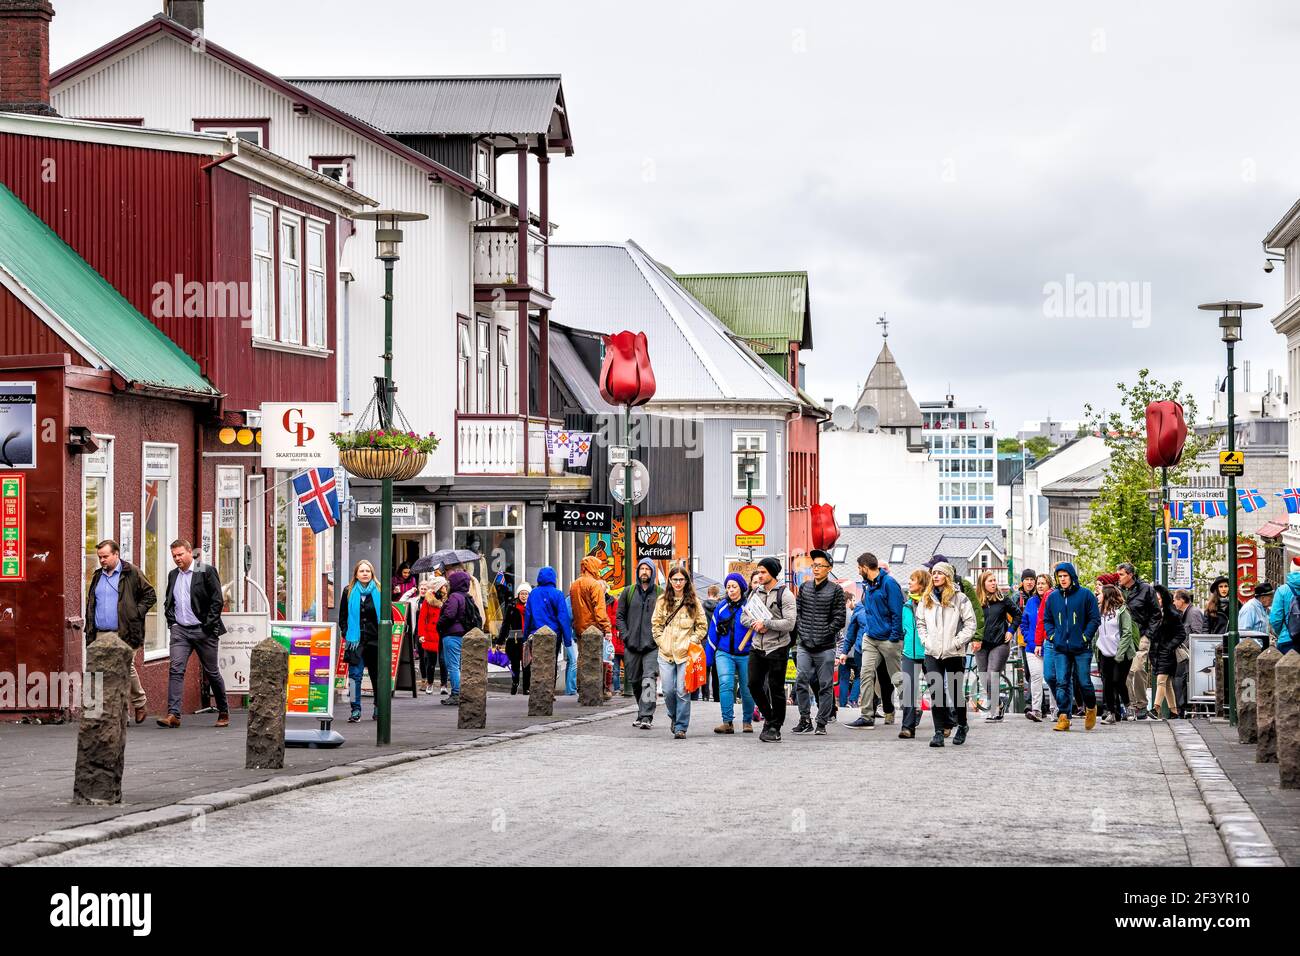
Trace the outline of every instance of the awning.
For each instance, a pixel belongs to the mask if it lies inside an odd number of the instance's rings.
[[[1256,534],[1261,538],[1274,539],[1280,538],[1289,528],[1287,524],[1275,521],[1268,521],[1257,530]]]

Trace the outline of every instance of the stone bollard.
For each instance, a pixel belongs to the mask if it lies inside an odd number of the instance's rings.
[[[1224,645],[1217,645],[1214,650],[1214,682],[1215,704],[1215,716],[1220,718],[1226,715],[1224,672]]]
[[[1275,679],[1274,686],[1276,745],[1281,787],[1285,789],[1300,789],[1300,653],[1291,652],[1284,655],[1274,668]]]
[[[1282,654],[1275,647],[1271,646],[1259,654],[1256,663],[1256,722],[1257,728],[1256,751],[1256,763],[1277,763],[1275,712],[1276,703],[1275,690],[1275,666],[1282,659]]]
[[[266,638],[250,651],[249,703],[246,742],[246,769],[280,769],[284,767],[287,693],[289,655],[287,649],[272,638]]]
[[[1256,663],[1262,648],[1253,640],[1244,638],[1237,644],[1235,655],[1234,680],[1235,680],[1239,743],[1254,745],[1257,741],[1256,710],[1257,693],[1256,688]]]
[[[552,716],[555,697],[557,642],[557,636],[553,630],[548,627],[542,627],[531,635],[532,649],[531,681],[529,696],[528,716]]]
[[[102,684],[87,708],[84,698],[78,734],[74,784],[74,804],[120,804],[122,799],[121,784],[123,774],[130,687],[130,665],[135,651],[117,636],[100,636],[89,645],[86,652],[85,672],[89,679]]]
[[[483,729],[486,725],[487,693],[487,657],[490,639],[482,630],[476,628],[465,634],[462,642],[460,703],[458,710],[458,729]]]
[[[590,626],[579,637],[578,686],[579,705],[584,706],[600,706],[603,702],[604,680],[603,654],[604,636],[598,627]]]

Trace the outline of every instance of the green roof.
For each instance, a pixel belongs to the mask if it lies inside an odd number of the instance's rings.
[[[54,330],[95,364],[109,367],[131,383],[210,396],[220,394],[201,374],[198,364],[141,313],[8,189],[0,184],[0,283],[17,282],[16,294],[30,306],[35,299],[41,320],[53,320]]]
[[[676,275],[677,282],[730,328],[735,334],[752,342],[769,343],[784,354],[790,342],[798,342],[802,348],[812,349],[812,336],[807,273],[803,271]]]

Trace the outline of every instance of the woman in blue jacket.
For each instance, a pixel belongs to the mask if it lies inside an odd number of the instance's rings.
[[[724,581],[724,596],[709,617],[706,650],[714,656],[717,673],[722,721],[713,731],[719,734],[734,734],[735,683],[738,675],[742,692],[743,733],[753,733],[751,718],[755,706],[748,684],[748,657],[752,642],[752,632],[741,625],[741,615],[744,608],[747,589],[745,578],[737,573],[730,573]]]

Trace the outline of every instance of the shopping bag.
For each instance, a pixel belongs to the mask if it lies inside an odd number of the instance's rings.
[[[701,644],[690,643],[688,660],[686,664],[685,687],[687,693],[692,693],[704,686],[707,680],[707,665],[706,652]]]

